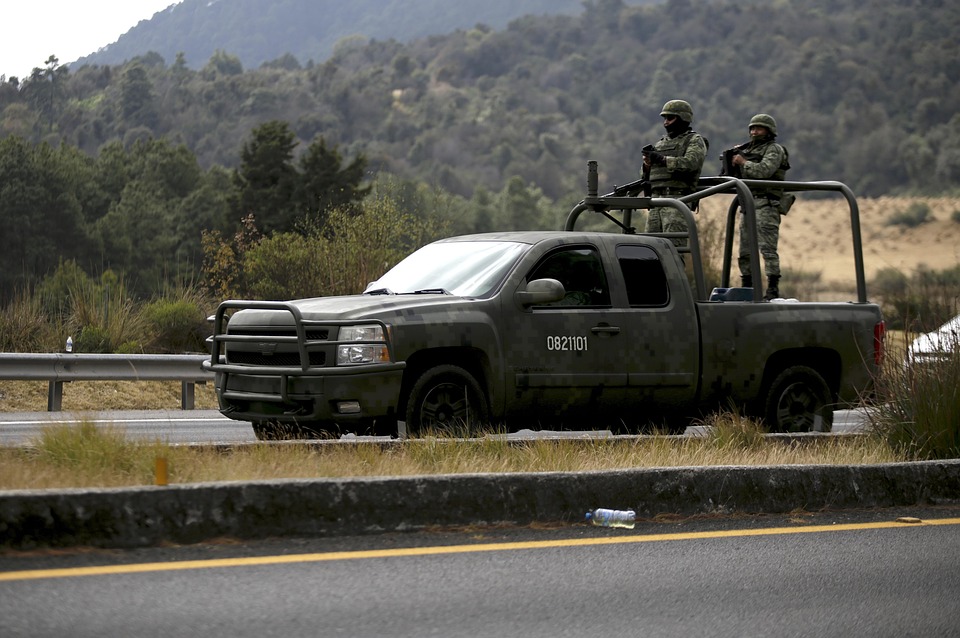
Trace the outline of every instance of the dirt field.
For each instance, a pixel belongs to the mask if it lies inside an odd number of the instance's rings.
[[[882,198],[858,200],[867,287],[876,272],[885,268],[894,268],[909,276],[921,265],[934,270],[941,270],[960,264],[960,223],[951,220],[954,211],[960,211],[960,198]],[[837,293],[839,299],[855,290],[853,251],[849,209],[844,199],[838,194],[819,200],[806,199],[802,193],[789,214],[782,219],[780,238],[781,267],[785,272],[820,273],[822,287]],[[925,202],[931,209],[933,221],[914,228],[889,225],[888,220],[892,214],[904,210],[914,201]],[[724,219],[729,200],[722,202],[716,197],[706,203],[701,214],[717,215],[717,219]],[[790,287],[786,276],[780,288]]]

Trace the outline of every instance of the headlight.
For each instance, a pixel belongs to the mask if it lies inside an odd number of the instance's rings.
[[[378,325],[359,325],[355,326],[344,326],[339,329],[338,341],[384,341],[384,336],[382,326]]]
[[[337,349],[337,365],[358,365],[390,362],[390,354],[385,342],[383,327],[379,325],[342,326],[339,331],[338,341],[375,342],[380,343],[361,343],[340,345]]]
[[[366,344],[368,345],[342,345],[338,347],[337,354],[337,365],[353,365],[390,362],[388,348],[384,345]]]

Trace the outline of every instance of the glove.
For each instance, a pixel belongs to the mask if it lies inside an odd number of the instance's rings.
[[[649,156],[651,165],[666,165],[666,157],[661,153],[657,151],[650,151]]]

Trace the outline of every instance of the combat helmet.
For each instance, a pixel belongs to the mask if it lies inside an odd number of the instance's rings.
[[[693,111],[691,105],[684,100],[674,99],[666,102],[661,110],[660,116],[673,115],[688,123],[691,123],[693,118]]]
[[[762,126],[768,129],[773,136],[777,135],[777,125],[775,120],[771,115],[763,113],[755,114],[750,122],[748,127],[758,126]]]

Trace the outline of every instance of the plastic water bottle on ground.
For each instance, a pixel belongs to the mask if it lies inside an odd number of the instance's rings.
[[[65,347],[65,351],[70,354],[73,350],[73,343],[72,336],[68,336],[66,342]]]
[[[634,529],[636,513],[632,510],[619,510],[599,508],[586,513],[586,520],[590,522],[595,526],[612,527]]]

